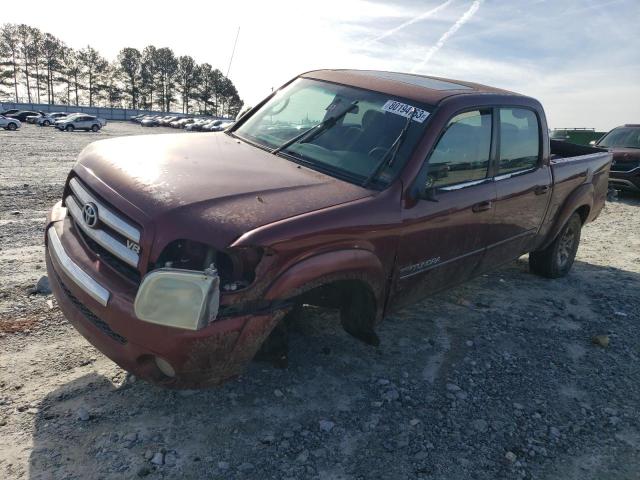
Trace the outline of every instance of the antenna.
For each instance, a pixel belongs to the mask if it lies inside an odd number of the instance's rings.
[[[227,71],[226,76],[228,79],[232,62],[235,52],[237,42],[239,35],[240,29],[240,25],[238,28],[236,37],[234,43],[232,52]]]

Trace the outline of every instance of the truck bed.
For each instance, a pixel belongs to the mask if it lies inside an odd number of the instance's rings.
[[[556,218],[558,211],[569,197],[580,188],[591,188],[582,186],[592,184],[593,204],[584,222],[593,220],[603,207],[608,189],[608,175],[612,157],[611,153],[603,149],[550,140],[551,148],[550,164],[553,177],[553,192],[545,220],[545,227]]]

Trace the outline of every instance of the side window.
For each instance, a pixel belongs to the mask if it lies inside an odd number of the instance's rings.
[[[500,126],[499,175],[535,167],[538,163],[540,149],[539,132],[539,125],[537,117],[533,111],[521,108],[500,108]]]
[[[429,183],[437,187],[441,187],[486,178],[489,164],[492,130],[492,116],[490,108],[465,112],[456,116],[447,124],[446,131],[440,139],[429,159],[428,170]]]

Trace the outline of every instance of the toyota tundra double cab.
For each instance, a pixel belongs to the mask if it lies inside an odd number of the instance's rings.
[[[401,73],[347,70],[323,70],[305,73],[291,80],[249,111],[222,134],[180,134],[129,137],[98,141],[84,149],[69,175],[62,199],[51,210],[46,228],[46,261],[52,289],[66,317],[92,344],[125,369],[142,378],[171,388],[193,388],[218,384],[241,373],[266,341],[281,330],[284,317],[305,304],[337,309],[346,332],[371,345],[380,343],[375,327],[392,311],[426,296],[451,287],[528,253],[531,272],[551,278],[567,275],[574,261],[583,225],[597,218],[605,202],[611,154],[600,149],[550,141],[543,107],[533,98],[472,83]]]

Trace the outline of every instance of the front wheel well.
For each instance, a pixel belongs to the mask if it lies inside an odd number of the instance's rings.
[[[579,208],[576,211],[580,217],[583,225],[585,223],[588,217],[590,211],[590,207],[588,205],[584,205]]]
[[[313,288],[294,298],[294,302],[299,305],[309,305],[339,310],[341,323],[346,332],[370,345],[379,345],[379,340],[374,331],[377,315],[378,303],[373,290],[365,281],[354,279],[346,279],[344,280],[336,280]]]

